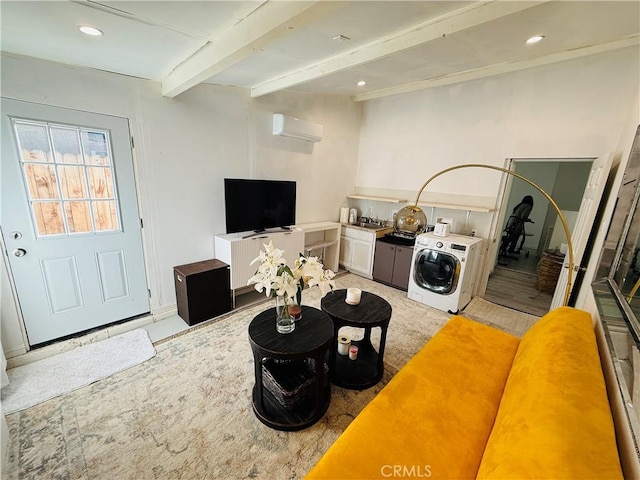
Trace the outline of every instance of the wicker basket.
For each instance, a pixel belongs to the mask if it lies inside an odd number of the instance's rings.
[[[294,409],[307,395],[313,392],[316,380],[315,363],[314,359],[308,358],[304,360],[286,361],[269,359],[262,365],[263,381],[263,385],[278,401],[285,409],[290,410]],[[325,362],[324,366],[325,374],[325,385],[328,381],[328,366]]]
[[[543,252],[537,267],[537,274],[538,274],[536,286],[540,292],[553,294],[561,271],[564,259],[564,255],[558,255],[548,252]]]

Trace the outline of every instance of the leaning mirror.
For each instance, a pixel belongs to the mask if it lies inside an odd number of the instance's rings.
[[[638,127],[619,191],[616,204],[607,236],[600,257],[596,281],[592,287],[602,322],[606,340],[610,350],[615,374],[618,382],[627,420],[631,430],[636,451],[640,442],[640,420],[638,412],[640,408],[640,319],[640,255],[639,251],[640,215],[638,208],[640,193],[640,127]]]

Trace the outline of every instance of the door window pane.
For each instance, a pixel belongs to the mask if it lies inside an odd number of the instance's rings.
[[[95,167],[88,167],[87,170],[89,181],[91,196],[93,198],[109,199],[114,197],[113,183],[111,177],[111,168]]]
[[[87,197],[86,182],[84,169],[83,167],[67,166],[60,166],[58,169],[62,191],[62,195],[64,199],[78,199]]]
[[[117,215],[114,201],[94,201],[92,203],[94,210],[94,217],[96,222],[95,229],[97,231],[104,231],[115,230],[117,223]]]
[[[87,201],[83,202],[65,202],[65,210],[69,232],[72,233],[93,232],[93,228],[91,221],[90,202]]]
[[[57,164],[58,163],[69,163],[80,164],[84,164],[79,142],[78,129],[60,128],[51,127],[50,129]]]
[[[30,163],[24,165],[24,169],[25,179],[27,183],[30,196],[33,199],[59,199],[59,194],[55,169],[54,165],[47,164],[38,164]]]
[[[62,212],[61,202],[33,202],[32,205],[36,224],[39,235],[57,235],[65,233],[65,227]]]
[[[106,134],[103,132],[82,131],[81,136],[84,153],[87,164],[96,165],[109,165],[109,152]]]
[[[113,175],[109,132],[93,130],[75,126],[57,125],[36,121],[12,119],[17,145],[20,151],[26,190],[33,216],[35,230],[39,236],[103,232],[120,230],[119,207]]]
[[[21,153],[21,157],[24,161],[45,162],[53,162],[46,126],[29,124],[16,124],[16,133],[20,139]]]

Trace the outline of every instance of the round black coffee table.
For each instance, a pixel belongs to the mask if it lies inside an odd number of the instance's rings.
[[[261,422],[274,429],[287,431],[300,430],[310,426],[322,418],[328,408],[330,399],[330,386],[328,380],[328,366],[326,362],[329,348],[333,338],[333,324],[331,318],[320,310],[302,305],[302,319],[296,322],[295,330],[288,334],[281,334],[276,331],[275,308],[264,311],[256,316],[249,325],[248,332],[254,358],[255,378],[252,399],[254,413]]]
[[[383,375],[384,367],[383,360],[388,326],[391,318],[392,308],[386,300],[374,294],[362,291],[359,305],[350,305],[345,302],[346,288],[329,293],[321,300],[321,308],[333,319],[334,333],[334,340],[330,349],[329,366],[331,382],[339,386],[350,389],[363,389],[371,387],[380,381]],[[345,326],[364,328],[364,339],[357,341],[353,341],[352,345],[358,346],[357,360],[350,360],[348,355],[337,354],[337,340],[340,328]],[[371,343],[371,329],[379,326],[381,330],[378,352]]]

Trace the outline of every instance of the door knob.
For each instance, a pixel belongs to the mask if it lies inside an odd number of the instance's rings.
[[[17,257],[21,257],[26,255],[26,250],[25,250],[21,248],[13,250],[13,254]]]

